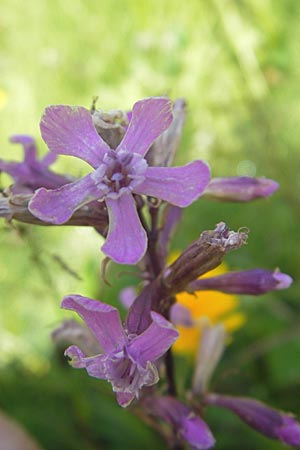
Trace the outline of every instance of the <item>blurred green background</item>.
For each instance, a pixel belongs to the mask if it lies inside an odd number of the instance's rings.
[[[293,0],[191,0],[184,2],[177,0],[132,1],[128,0],[32,0],[28,3],[20,0],[2,0],[0,4],[0,74],[1,158],[21,159],[21,149],[8,143],[8,137],[15,133],[30,133],[37,138],[41,154],[47,151],[39,135],[39,119],[46,105],[60,103],[90,106],[93,96],[98,95],[101,109],[129,109],[135,101],[146,96],[168,94],[173,98],[186,97],[189,112],[177,163],[183,163],[192,158],[204,158],[211,164],[213,176],[253,175],[273,178],[280,182],[281,188],[272,198],[249,204],[221,204],[201,200],[187,209],[176,239],[177,250],[195,239],[202,230],[209,229],[222,220],[234,229],[247,225],[251,231],[248,245],[226,259],[232,269],[260,267],[271,269],[278,268],[294,277],[294,285],[288,290],[269,294],[259,298],[245,297],[241,299],[241,307],[248,319],[227,350],[214,381],[214,388],[229,394],[252,395],[274,406],[299,413],[300,384],[299,301],[300,254],[298,248],[299,222],[300,112],[300,2]],[[117,407],[106,384],[88,377],[85,372],[72,370],[54,351],[49,335],[62,319],[74,316],[58,308],[64,294],[77,293],[116,302],[118,289],[135,280],[117,266],[108,275],[113,288],[106,287],[100,280],[100,239],[92,230],[43,228],[26,226],[9,226],[2,221],[1,225],[0,292],[0,407],[24,425],[46,450],[95,450],[164,449],[164,443],[148,428],[128,413]],[[283,445],[266,439],[243,425],[228,412],[213,410],[206,415],[217,440],[216,449],[284,449]],[[62,156],[54,167],[80,176],[81,163]],[[65,263],[79,275],[79,280],[63,267]],[[2,177],[2,187],[9,179]]]

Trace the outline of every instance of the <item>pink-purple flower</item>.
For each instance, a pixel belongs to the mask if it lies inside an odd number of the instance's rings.
[[[169,396],[155,397],[154,396],[145,398],[144,405],[149,413],[164,420],[172,426],[178,437],[189,444],[191,450],[206,450],[211,448],[215,445],[215,440],[209,428],[199,415],[196,415],[194,411],[178,400],[174,397]]]
[[[49,170],[49,166],[54,163],[56,156],[54,153],[48,152],[40,161],[37,156],[37,150],[35,141],[30,135],[13,135],[9,140],[13,143],[21,144],[24,152],[24,159],[22,162],[6,161],[0,159],[0,171],[7,173],[13,178],[14,182],[11,191],[16,194],[19,193],[30,193],[41,187],[44,187],[50,189],[54,189],[71,182],[70,178],[55,173]]]
[[[71,295],[64,298],[62,302],[62,307],[77,312],[82,318],[95,336],[104,352],[95,356],[86,357],[80,348],[76,346],[69,347],[65,353],[70,359],[73,367],[78,368],[85,368],[90,376],[106,380],[110,382],[119,404],[124,407],[130,404],[133,399],[139,395],[140,389],[144,386],[151,386],[159,380],[158,372],[155,363],[170,347],[178,336],[178,332],[169,321],[155,311],[151,313],[152,321],[149,326],[143,333],[136,335],[125,329],[122,325],[118,310],[110,305],[78,295]]]
[[[135,103],[128,128],[121,142],[114,151],[96,132],[90,112],[85,108],[59,105],[48,107],[41,121],[41,135],[52,152],[74,156],[88,162],[95,170],[79,180],[54,190],[38,189],[29,206],[31,213],[43,221],[59,224],[66,222],[78,208],[94,200],[105,201],[109,216],[109,228],[107,238],[102,250],[116,262],[134,264],[142,258],[147,248],[147,237],[140,221],[133,194],[153,196],[180,207],[188,206],[202,194],[209,181],[210,171],[205,162],[197,160],[180,167],[149,167],[145,156],[151,145],[172,122],[172,102],[163,96],[145,99]]]

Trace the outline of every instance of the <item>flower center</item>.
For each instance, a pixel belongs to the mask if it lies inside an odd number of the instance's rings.
[[[107,380],[111,383],[114,391],[117,392],[128,392],[133,393],[136,395],[141,387],[145,385],[152,385],[158,381],[157,369],[149,362],[147,363],[146,367],[142,367],[138,362],[132,360],[127,353],[126,346],[124,349],[117,353],[108,356],[104,363]]]
[[[123,350],[120,354],[116,354],[108,358],[105,363],[108,381],[111,383],[115,392],[136,392],[139,387],[140,372],[139,374],[136,363],[133,363],[129,358],[124,355]]]
[[[124,193],[133,190],[135,186],[143,182],[145,178],[144,173],[148,165],[145,159],[141,155],[123,150],[116,151],[112,150],[105,155],[102,163],[95,173],[96,181],[107,191],[106,196],[112,198],[117,198]]]

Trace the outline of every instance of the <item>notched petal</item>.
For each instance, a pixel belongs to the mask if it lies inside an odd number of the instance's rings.
[[[190,163],[184,166],[167,168],[168,167],[147,167],[145,174],[146,178],[144,182],[134,188],[134,193],[143,194],[159,198],[179,207],[185,207],[189,205],[199,197],[204,191],[210,179],[210,170],[208,166],[205,162],[199,160]]]
[[[126,337],[122,325],[118,310],[111,306],[102,302],[78,295],[71,295],[64,298],[61,304],[62,308],[75,311],[79,314],[93,333],[99,342],[102,348],[107,352],[112,352],[122,349],[126,341]]]
[[[54,106],[49,106],[42,117],[40,125],[42,137],[50,149],[55,153],[68,155],[77,157],[85,161],[95,168],[101,163],[106,152],[109,151],[109,147],[96,132],[90,112],[86,108],[62,105],[56,105]]]
[[[146,233],[141,224],[137,212],[135,202],[131,194],[126,193],[116,199],[106,199],[106,203],[109,215],[109,229],[106,241],[102,248],[102,251],[116,262],[122,264],[135,264],[144,256],[147,246],[147,238]]]
[[[150,97],[137,102],[133,107],[131,119],[126,134],[116,150],[122,149],[133,153],[137,153],[143,156],[145,155],[156,138],[170,126],[173,117],[172,112],[172,103],[167,97]]]
[[[50,222],[56,224],[61,224],[67,222],[72,216],[75,211],[82,206],[90,202],[99,198],[103,195],[99,187],[96,186],[91,173],[83,178],[54,190],[48,190],[44,188],[38,189],[29,203],[29,210],[33,215],[46,222]]]
[[[178,332],[172,324],[161,315],[155,312],[151,313],[152,322],[148,328],[143,333],[139,335],[129,344],[128,349],[131,356],[142,365],[145,365],[149,361],[154,362],[167,352],[167,351],[175,341],[179,335]]]

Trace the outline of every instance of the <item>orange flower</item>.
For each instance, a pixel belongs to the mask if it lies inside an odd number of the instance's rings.
[[[201,335],[201,321],[206,317],[212,324],[223,323],[227,331],[231,332],[237,329],[243,325],[245,321],[245,317],[242,313],[235,311],[239,304],[239,298],[234,295],[225,294],[218,291],[198,291],[192,294],[185,292],[180,293],[176,297],[178,303],[188,309],[192,317],[195,322],[195,326],[189,327],[177,326],[180,335],[173,347],[175,352],[183,354],[191,354],[195,355],[199,346]],[[219,275],[227,271],[226,265],[224,264],[202,276],[204,278]]]

